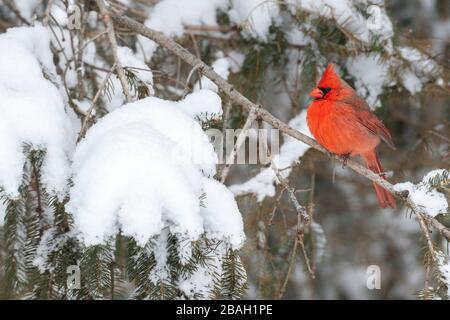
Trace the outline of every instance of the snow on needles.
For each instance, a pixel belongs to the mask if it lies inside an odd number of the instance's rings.
[[[62,195],[66,185],[69,172],[68,156],[74,145],[75,137],[68,117],[65,111],[64,102],[56,86],[44,77],[55,70],[49,45],[50,41],[48,30],[40,26],[9,29],[5,34],[0,35],[0,101],[0,185],[8,196],[13,197],[18,196],[18,189],[21,183],[25,156],[23,152],[23,147],[26,143],[34,148],[46,151],[42,172],[42,182],[47,190]]]
[[[278,5],[275,1],[259,0],[206,0],[192,0],[188,1],[170,0],[162,0],[155,5],[149,17],[145,22],[146,26],[152,29],[160,31],[169,36],[183,36],[185,25],[217,25],[216,16],[217,10],[221,10],[228,11],[231,22],[238,24],[243,26],[244,35],[254,37],[263,41],[267,41],[267,34],[270,26],[279,12]],[[142,45],[138,52],[148,60],[153,54],[157,47],[156,43],[138,35],[139,40]]]
[[[279,14],[279,9],[276,1],[258,0],[248,0],[244,1],[238,0],[232,0],[232,7],[229,12],[230,20],[242,26],[244,31],[244,35],[255,37],[263,41],[267,41],[267,34],[274,18]]]
[[[149,95],[154,95],[153,84],[153,76],[152,72],[146,64],[137,58],[133,51],[129,48],[125,47],[118,47],[117,54],[122,67],[127,69],[131,72],[145,85],[146,85],[149,91]]]
[[[448,204],[446,199],[444,195],[436,190],[431,188],[429,184],[430,179],[438,175],[443,173],[444,169],[438,169],[430,172],[426,175],[420,183],[416,184],[409,182],[398,183],[394,187],[395,190],[398,191],[408,190],[412,201],[418,206],[423,209],[426,214],[433,217],[439,214],[448,212]]]
[[[217,94],[210,90],[202,89],[195,92],[191,94],[186,96],[182,101],[177,102],[178,107],[186,114],[195,119],[204,119],[208,115],[213,115],[216,117],[221,117],[223,112],[221,104],[221,99]]]
[[[88,245],[99,244],[120,230],[126,235],[134,237],[140,245],[144,245],[148,240],[168,227],[171,232],[185,239],[196,240],[203,233],[214,239],[226,240],[235,247],[239,247],[244,237],[241,216],[234,199],[225,187],[209,178],[215,174],[215,167],[218,161],[212,145],[198,123],[193,119],[192,114],[183,112],[187,105],[201,101],[214,101],[210,95],[216,95],[215,103],[220,102],[220,98],[213,92],[201,89],[179,102],[172,102],[152,97],[128,104],[108,114],[94,125],[76,149],[73,166],[73,186],[70,192],[71,199],[65,208],[74,215],[74,222],[80,237]]]
[[[216,10],[220,8],[225,9],[227,2],[226,0],[207,0],[209,1],[199,0],[182,1],[176,0],[164,0],[157,3],[150,14],[150,18],[145,21],[145,25],[150,28],[163,32],[168,36],[180,36],[183,34],[185,25],[198,25],[203,24],[212,25],[216,25]],[[139,36],[139,40],[142,44],[143,48],[141,52],[145,57],[147,61],[151,56],[157,47],[156,43],[143,37]]]
[[[355,87],[358,93],[367,100],[368,105],[373,108],[381,106],[381,102],[379,98],[383,91],[383,87],[389,84],[389,65],[382,62],[378,54],[370,53],[372,54],[362,54],[348,60],[347,65],[348,72],[355,78]]]
[[[291,9],[300,9],[322,17],[335,19],[337,23],[352,32],[355,37],[361,41],[369,43],[371,34],[366,21],[362,14],[357,11],[352,1],[346,0],[285,0]]]

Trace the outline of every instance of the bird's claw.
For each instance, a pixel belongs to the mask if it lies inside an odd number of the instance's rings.
[[[340,157],[341,161],[342,159],[342,167],[344,170],[347,164],[347,160],[348,161],[350,157],[350,153],[346,153],[348,154],[345,154],[341,156]]]
[[[348,160],[350,159],[351,153],[349,153],[342,155],[338,155],[333,153],[329,151],[327,151],[327,155],[328,155],[330,159],[336,159],[337,156],[342,162],[342,168],[344,169],[347,165]]]

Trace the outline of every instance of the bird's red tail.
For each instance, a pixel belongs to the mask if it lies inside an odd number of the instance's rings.
[[[394,198],[391,193],[386,190],[382,187],[375,183],[374,182],[374,186],[376,193],[377,198],[381,207],[384,208],[388,207],[388,206],[392,208],[396,208],[396,202]],[[375,151],[368,153],[363,155],[363,158],[367,166],[367,168],[374,172],[374,173],[379,174],[383,172],[379,159]]]

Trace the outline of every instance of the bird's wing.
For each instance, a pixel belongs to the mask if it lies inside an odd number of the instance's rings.
[[[366,103],[361,99],[358,96],[357,99],[352,100],[351,104],[347,102],[338,104],[340,107],[348,110],[348,114],[354,114],[354,119],[363,126],[371,133],[379,137],[383,141],[391,148],[394,150],[396,149],[393,143],[392,138],[388,130],[375,114],[372,113]]]

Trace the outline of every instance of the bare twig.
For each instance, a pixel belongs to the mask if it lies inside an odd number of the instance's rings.
[[[284,186],[280,191],[275,201],[271,211],[268,218],[267,227],[268,227],[267,229],[268,231],[270,227],[273,223],[273,220],[275,216],[275,214],[282,196],[283,196],[285,190]]]
[[[298,242],[297,238],[296,236],[293,246],[291,256],[291,260],[285,277],[283,283],[278,292],[278,294],[277,298],[280,299],[282,298],[286,290],[287,285],[293,270],[293,268],[295,264],[297,254]]]
[[[116,67],[115,63],[109,72],[105,77],[99,87],[93,99],[89,108],[86,112],[86,114],[82,123],[80,131],[78,137],[77,142],[81,141],[81,139],[85,136],[87,129],[88,124],[90,119],[91,119],[92,111],[94,110],[96,103],[99,98],[101,94],[101,93],[107,84],[111,75],[113,71]]]
[[[224,166],[221,173],[221,182],[224,183],[228,175],[230,168],[233,163],[235,158],[238,151],[241,147],[243,143],[244,143],[248,133],[248,131],[256,118],[256,114],[255,109],[251,109],[249,114],[245,123],[242,129],[237,138],[236,144],[235,144],[231,153],[228,157]]]
[[[296,197],[294,188],[290,187],[287,180],[283,178],[275,164],[272,161],[272,168],[281,184],[288,192],[291,201],[297,213],[297,218],[296,235],[294,245],[295,251],[298,245],[300,245],[305,260],[305,264],[310,275],[313,280],[315,276],[312,267],[311,269],[310,260],[306,251],[304,243],[304,232],[309,226],[312,220],[306,209],[302,206],[301,206]],[[286,285],[288,277],[291,274],[288,273],[286,280],[282,288]],[[281,298],[284,290],[280,290],[280,294],[279,298]]]
[[[271,166],[274,171],[276,176],[280,183],[288,192],[291,201],[294,207],[301,219],[298,220],[298,230],[302,232],[303,233],[305,227],[310,221],[310,217],[308,214],[306,209],[302,206],[301,206],[296,197],[294,188],[290,187],[286,179],[284,178],[283,178],[275,164],[275,163],[272,162]]]
[[[199,60],[201,60],[201,56],[200,49],[199,49],[197,41],[194,34],[193,33],[189,33],[190,36],[193,43],[196,54]],[[201,90],[202,87],[201,76],[202,76],[201,72],[198,72],[199,86]]]
[[[21,22],[27,25],[31,25],[31,23],[21,15],[20,11],[17,8],[13,1],[9,0],[5,0],[3,1],[8,8],[8,9],[12,11]]]
[[[193,66],[193,67],[189,73],[186,81],[184,89],[183,96],[184,97],[188,94],[189,90],[189,84],[191,79],[193,75],[201,66],[200,63],[199,65]]]
[[[113,24],[109,12],[106,8],[102,0],[96,0],[97,6],[98,6],[103,17],[103,21],[107,29],[108,37],[110,42],[115,65],[116,65],[117,74],[122,86],[125,97],[127,102],[131,102],[132,100],[125,74],[118,57],[118,47]]]

